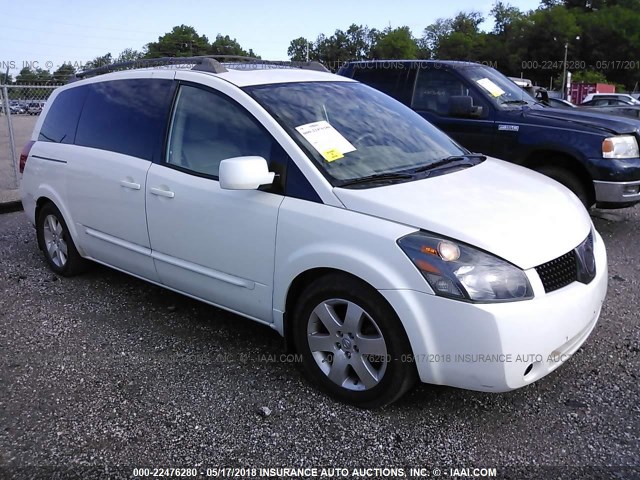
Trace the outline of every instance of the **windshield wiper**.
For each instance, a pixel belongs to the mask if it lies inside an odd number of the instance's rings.
[[[411,171],[412,175],[413,174],[424,172],[436,169],[449,164],[457,162],[465,162],[464,165],[473,166],[485,160],[486,160],[486,156],[479,154],[469,154],[465,155],[450,156],[437,161],[430,164],[419,167]]]
[[[380,173],[367,176],[351,180],[347,180],[340,184],[339,187],[358,185],[370,183],[383,182],[391,182],[395,180],[408,180],[413,178],[413,173],[408,173],[389,172],[387,173]]]
[[[473,166],[485,160],[486,156],[479,154],[467,154],[447,157],[427,165],[422,166],[415,169],[398,172],[393,172],[379,173],[351,180],[347,180],[340,184],[340,187],[366,184],[380,182],[391,182],[397,180],[409,180],[414,178],[417,173],[434,170],[449,164],[456,163],[466,166]]]
[[[530,103],[525,100],[506,100],[499,103],[502,105],[511,105],[515,104],[520,105],[527,105]]]

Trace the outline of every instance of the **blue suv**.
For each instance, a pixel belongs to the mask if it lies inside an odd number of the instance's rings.
[[[627,207],[640,202],[640,120],[609,115],[578,109],[561,109],[549,107],[536,100],[495,69],[478,63],[450,61],[402,60],[356,61],[347,63],[339,70],[338,74],[360,81],[386,93],[408,106],[471,151],[480,152],[524,166],[545,174],[566,186],[576,194],[586,207],[615,208]]]

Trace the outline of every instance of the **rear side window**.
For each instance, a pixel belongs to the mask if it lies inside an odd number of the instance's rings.
[[[353,76],[354,79],[385,93],[406,105],[410,104],[413,92],[415,79],[417,69],[408,64],[398,63],[386,63],[356,64]]]
[[[78,127],[75,144],[115,152],[153,161],[160,158],[174,85],[173,80],[155,79],[129,79],[90,84]]]
[[[65,90],[56,96],[49,110],[39,133],[38,141],[43,141],[68,144],[73,144],[75,138],[76,130],[84,101],[88,90],[88,86],[82,86]]]

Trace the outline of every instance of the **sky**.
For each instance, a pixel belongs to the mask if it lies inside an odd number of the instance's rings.
[[[409,26],[415,37],[421,36],[423,29],[439,18],[451,18],[461,11],[478,10],[487,18],[494,1],[490,0],[433,1],[395,0],[359,2],[344,0],[322,0],[311,2],[287,0],[258,1],[252,0],[217,1],[193,0],[168,1],[114,0],[95,2],[88,0],[0,0],[0,9],[4,20],[0,32],[0,68],[3,73],[9,68],[14,78],[23,66],[29,65],[53,71],[64,63],[72,63],[79,69],[87,61],[110,52],[115,57],[127,47],[142,51],[145,44],[154,41],[177,25],[183,24],[194,27],[199,34],[207,36],[211,42],[219,34],[234,37],[245,50],[251,48],[265,60],[287,60],[287,49],[291,40],[302,36],[313,41],[321,33],[330,36],[337,29],[345,30],[353,23],[377,28]],[[509,0],[504,2],[525,11],[537,8],[540,0]],[[482,27],[486,30],[491,29],[493,24],[490,18]]]

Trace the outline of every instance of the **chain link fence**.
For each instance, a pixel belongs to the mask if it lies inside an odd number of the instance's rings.
[[[63,84],[54,84],[48,83],[44,85],[35,84],[31,85],[0,85],[0,191],[13,190],[19,188],[20,176],[18,168],[19,156],[24,145],[29,141],[35,124],[47,100],[55,88]]]

